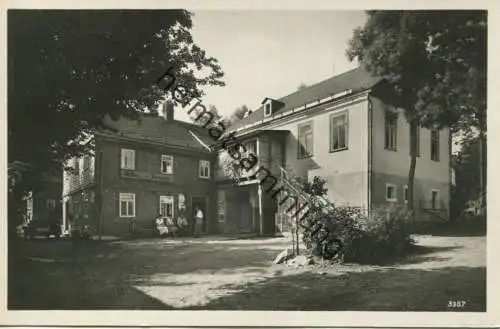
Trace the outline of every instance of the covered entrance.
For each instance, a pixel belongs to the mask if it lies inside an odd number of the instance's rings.
[[[193,219],[195,215],[197,210],[201,210],[203,217],[202,233],[206,233],[208,228],[207,220],[208,218],[208,197],[204,196],[193,196],[191,199],[191,212],[193,215]],[[194,220],[192,220],[191,223],[192,225],[191,230],[193,233],[194,229]]]
[[[225,196],[225,203],[226,233],[253,233],[262,235],[274,233],[274,215],[275,209],[272,207],[271,200],[267,200],[265,195],[259,196],[259,183],[252,184],[235,187],[236,186],[227,187],[223,189]]]

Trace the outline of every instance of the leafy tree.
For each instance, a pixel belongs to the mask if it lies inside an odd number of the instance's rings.
[[[197,107],[193,109],[189,116],[191,120],[197,121],[198,124],[202,126],[211,124],[210,122],[216,123],[217,122],[222,122],[227,129],[231,123],[229,119],[220,114],[216,106],[211,104],[208,107],[208,112],[213,113],[213,118],[208,116],[199,116],[205,111],[201,107]]]
[[[9,180],[12,184],[9,195],[9,210],[23,193],[33,188],[39,180],[41,174],[60,164],[62,160],[87,152],[90,145],[82,145],[83,141],[96,130],[107,128],[103,121],[106,116],[116,119],[120,117],[137,118],[140,112],[157,107],[166,97],[167,89],[156,81],[170,68],[177,84],[186,87],[191,95],[197,97],[203,96],[203,86],[224,84],[221,80],[223,73],[216,59],[208,56],[205,51],[195,44],[190,31],[192,27],[192,14],[183,10],[143,11],[137,10],[11,10],[8,14],[8,77],[9,81],[8,142]]]
[[[297,88],[298,91],[306,89],[308,86],[302,82]]]
[[[210,105],[209,107],[209,111],[214,114],[214,122],[216,121],[221,122],[225,125],[223,126],[227,128],[231,125],[231,123],[230,119],[226,117],[219,113],[219,112],[215,105]]]
[[[297,180],[301,186],[302,191],[312,196],[324,196],[327,194],[328,190],[325,186],[327,182],[326,180],[318,176],[314,176],[312,180],[313,181],[310,181],[304,178],[300,177],[297,178]]]
[[[386,78],[393,92],[388,99],[393,105],[404,109],[405,116],[410,126],[410,151],[411,159],[408,177],[408,208],[413,211],[414,201],[413,185],[416,166],[416,133],[419,126],[430,128],[436,126],[440,128],[447,126],[455,130],[467,125],[473,117],[478,117],[477,126],[483,122],[486,105],[486,39],[487,17],[485,11],[368,11],[368,19],[364,27],[355,30],[346,54],[350,60],[358,59],[368,70],[376,75]]]
[[[213,115],[214,113],[214,118],[215,120],[219,120],[223,117],[222,116],[219,112],[216,106],[211,104],[209,106],[209,110]]]
[[[466,136],[462,142],[460,151],[453,156],[453,166],[455,170],[455,186],[452,195],[453,209],[456,213],[454,215],[459,216],[466,206],[467,201],[477,200],[481,197],[480,170],[480,149],[478,146],[480,142],[480,137],[477,135],[473,137]]]
[[[242,169],[239,161],[232,158],[228,151],[224,150],[219,154],[219,163],[224,174],[228,178],[233,180],[234,184],[237,185],[239,181],[243,178]]]
[[[229,120],[233,123],[244,118],[246,114],[250,111],[248,107],[249,106],[243,105],[239,107],[230,115],[230,116]]]

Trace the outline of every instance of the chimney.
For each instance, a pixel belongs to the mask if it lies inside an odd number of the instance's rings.
[[[165,120],[168,121],[173,121],[174,119],[174,107],[171,103],[166,101],[163,105],[163,112],[162,114]]]

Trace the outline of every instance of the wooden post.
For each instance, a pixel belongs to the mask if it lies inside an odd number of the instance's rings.
[[[260,235],[263,235],[263,211],[262,188],[261,184],[258,184],[258,193],[259,211],[259,229]]]

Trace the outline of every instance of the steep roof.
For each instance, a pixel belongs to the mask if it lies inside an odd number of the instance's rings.
[[[363,68],[359,67],[315,84],[304,89],[292,93],[277,100],[286,104],[272,115],[285,112],[294,108],[302,106],[316,100],[322,99],[335,94],[350,90],[355,93],[369,89],[382,80],[380,77],[375,77]],[[264,119],[264,106],[261,106],[248,116],[231,125],[231,130],[239,128],[243,126],[257,122]]]
[[[105,123],[119,131],[115,133],[110,131],[106,131],[107,134],[113,134],[117,136],[139,140],[146,140],[173,146],[182,147],[199,151],[207,151],[192,135],[189,130],[193,131],[204,142],[208,145],[214,141],[208,135],[204,128],[193,124],[177,120],[167,121],[163,117],[150,115],[142,115],[139,121],[122,118],[116,121],[109,118],[105,119]]]

